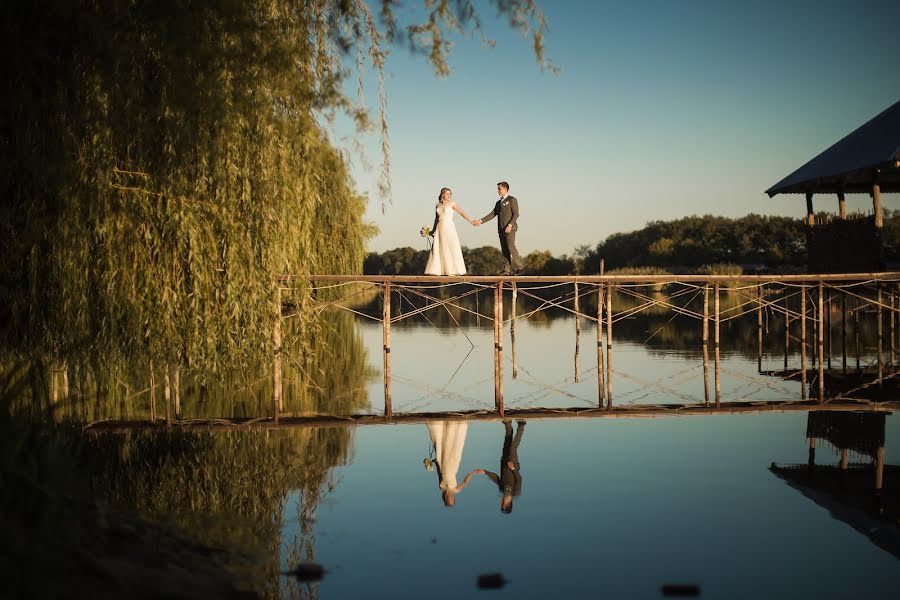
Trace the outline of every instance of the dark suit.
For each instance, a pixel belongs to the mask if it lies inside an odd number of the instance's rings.
[[[491,212],[481,219],[482,223],[489,221],[497,217],[498,232],[501,248],[505,261],[505,272],[511,272],[521,270],[523,265],[515,245],[515,238],[517,230],[517,220],[519,215],[518,200],[512,196],[508,196],[504,199],[498,200]],[[508,225],[513,225],[510,233],[504,232]]]
[[[517,496],[521,495],[522,479],[517,451],[524,431],[525,422],[520,420],[514,437],[511,422],[504,422],[505,430],[505,437],[500,462],[500,475],[486,470],[484,474],[497,485],[502,495]],[[511,461],[516,469],[508,468]]]

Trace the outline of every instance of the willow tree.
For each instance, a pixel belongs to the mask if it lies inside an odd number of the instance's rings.
[[[389,47],[399,43],[427,55],[438,75],[447,74],[447,54],[453,34],[480,32],[480,21],[470,1],[424,0],[424,19],[402,25],[390,0],[381,0],[374,8],[359,0],[238,0],[211,2],[122,1],[14,2],[0,8],[0,33],[5,41],[1,69],[7,88],[0,102],[0,148],[2,332],[8,350],[71,364],[90,358],[97,366],[137,360],[184,365],[209,371],[236,364],[248,364],[270,353],[273,287],[279,275],[319,272],[350,273],[361,270],[367,228],[362,219],[366,199],[354,191],[343,155],[329,142],[323,118],[342,110],[354,117],[362,130],[380,121],[384,150],[384,182],[389,164],[383,96],[378,120],[346,92],[349,77],[371,67],[380,73]],[[496,0],[496,8],[509,17],[511,26],[529,33],[541,61],[543,20],[531,0]]]

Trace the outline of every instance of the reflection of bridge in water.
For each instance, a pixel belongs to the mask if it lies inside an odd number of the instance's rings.
[[[433,311],[471,314],[494,323],[494,410],[501,415],[508,412],[504,405],[504,363],[511,363],[513,379],[517,376],[516,323],[553,308],[576,316],[574,343],[575,382],[579,381],[579,356],[582,320],[595,323],[597,355],[597,408],[620,411],[613,403],[614,375],[629,376],[613,369],[614,324],[647,311],[665,311],[674,317],[687,317],[696,321],[701,341],[704,395],[696,401],[703,406],[722,407],[721,384],[720,327],[729,320],[757,316],[758,372],[785,380],[801,381],[801,399],[814,398],[821,403],[848,400],[878,403],[893,389],[898,352],[897,301],[900,273],[714,276],[708,275],[600,276],[369,276],[321,275],[309,276],[315,291],[363,284],[370,287],[354,294],[370,293],[373,286],[381,296],[381,312],[375,315],[353,308],[353,298],[315,303],[315,310],[337,307],[383,324],[384,415],[393,416],[391,393],[391,325]],[[763,372],[764,336],[783,338],[784,370]],[[860,331],[874,323],[876,357],[869,363],[860,362],[867,352],[861,346]],[[483,309],[466,306],[466,300],[487,290],[492,297]],[[840,338],[840,367],[835,367],[834,329]],[[526,297],[533,306],[518,314],[518,298]],[[799,363],[790,368],[789,359],[793,349],[799,350]],[[505,330],[509,335],[511,356],[504,355]],[[284,277],[280,286],[290,290],[293,278]],[[661,391],[666,391],[664,382],[647,382]],[[405,301],[409,309],[397,310]]]

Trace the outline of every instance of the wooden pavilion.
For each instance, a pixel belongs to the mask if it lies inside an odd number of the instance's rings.
[[[881,193],[900,192],[900,100],[828,148],[766,191],[769,197],[787,193],[805,194],[807,213],[807,242],[809,271],[821,273],[838,272],[878,271],[884,268],[882,241],[883,215],[881,200]],[[849,193],[865,193],[871,196],[873,203],[873,214],[854,218],[846,215],[845,195]],[[813,198],[815,194],[835,194],[838,200],[838,219],[817,220],[813,210]]]

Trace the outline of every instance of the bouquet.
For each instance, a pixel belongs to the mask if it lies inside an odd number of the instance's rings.
[[[420,234],[422,238],[427,237],[431,234],[431,230],[429,226],[425,225],[427,226],[423,226],[420,230]]]

